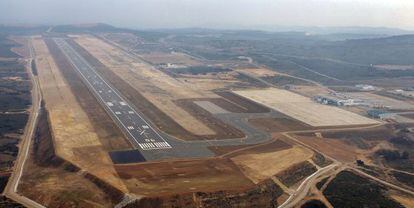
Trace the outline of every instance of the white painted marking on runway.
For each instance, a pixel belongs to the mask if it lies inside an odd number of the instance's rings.
[[[110,93],[113,92],[116,94],[114,102],[118,102],[117,100],[123,100],[116,90],[115,90],[96,72],[92,66],[72,48],[66,43],[65,44],[64,40],[55,38],[55,42],[64,50],[62,50],[74,67],[79,71],[81,75],[94,92],[98,91],[95,88],[97,82],[105,87],[112,89],[107,91]],[[147,125],[141,126],[146,129],[150,129],[162,140],[171,148],[171,146],[160,136],[158,132],[154,130],[151,126]],[[126,103],[123,101],[118,103],[124,105],[131,109],[132,112],[138,115],[142,122],[147,123],[145,119],[142,118],[140,114],[139,114]],[[114,104],[110,102],[105,101],[105,99],[98,93],[95,94],[99,96],[97,96],[102,102],[107,104],[107,106],[114,106]],[[143,143],[139,143],[133,134],[128,130],[127,131],[132,138],[142,149],[143,147]],[[94,74],[93,77],[101,79],[97,81],[104,81],[102,82],[98,82],[95,80],[88,80],[85,75],[89,78],[91,74]],[[88,71],[86,67],[81,67],[83,70],[79,70],[78,65],[83,64],[91,68]],[[116,116],[114,116],[125,129],[126,127],[122,121]],[[106,108],[110,113],[117,114],[110,108]],[[82,61],[80,64],[78,61],[76,65],[72,60]],[[95,81],[95,85],[92,84],[91,81]],[[153,138],[149,141],[155,141]],[[105,95],[111,97],[113,95]],[[131,116],[127,118],[132,119]],[[148,150],[148,143],[146,147]],[[80,72],[84,71],[86,72]]]

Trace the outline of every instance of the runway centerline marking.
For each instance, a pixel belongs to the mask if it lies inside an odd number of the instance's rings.
[[[94,94],[101,102],[112,118],[115,118],[120,127],[128,133],[131,143],[136,147],[138,147],[144,150],[157,149],[167,149],[165,148],[157,148],[153,143],[145,143],[146,138],[151,137],[151,141],[157,142],[161,140],[168,145],[168,148],[172,148],[158,132],[151,127],[146,120],[129,105],[119,93],[119,92],[106,82],[84,58],[64,40],[60,38],[55,38],[53,39],[63,53],[82,77]],[[140,131],[131,131],[141,127],[144,129],[148,129],[148,132]],[[121,111],[126,112],[132,116],[124,116],[127,114],[122,114]]]

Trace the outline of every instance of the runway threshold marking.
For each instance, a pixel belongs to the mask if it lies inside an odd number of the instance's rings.
[[[156,142],[154,143],[138,143],[138,144],[142,149],[147,150],[151,150],[164,149],[168,149],[172,147],[166,142]]]

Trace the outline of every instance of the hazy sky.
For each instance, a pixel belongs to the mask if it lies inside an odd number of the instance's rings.
[[[396,27],[410,29],[414,29],[414,0],[145,0],[19,0],[0,0],[0,24],[20,23],[53,24],[85,23],[102,22],[126,27],[139,28],[164,28],[187,27],[204,27],[221,28],[230,27],[234,28],[241,27],[246,28],[260,26],[375,26]]]

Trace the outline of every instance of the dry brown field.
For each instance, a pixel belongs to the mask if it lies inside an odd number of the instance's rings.
[[[226,157],[234,157],[238,155],[249,154],[253,154],[270,152],[274,152],[291,148],[293,146],[292,145],[285,142],[280,139],[278,139],[269,143],[268,143],[257,145],[244,145],[222,146],[210,146],[209,149],[215,153],[217,155],[221,155],[226,154],[225,158]]]
[[[79,174],[81,170],[72,164],[55,155],[54,151],[54,146],[48,118],[48,114],[46,110],[42,110],[36,130],[36,136],[31,144],[30,153],[26,161],[25,168],[18,189],[19,193],[47,207],[66,207],[70,206],[83,207],[113,207],[122,196],[122,192],[118,190],[109,188],[105,189],[97,185],[94,181],[90,180],[85,173]]]
[[[313,154],[312,151],[298,146],[294,146],[291,148],[274,152],[239,155],[230,159],[239,166],[244,174],[255,183],[258,183],[280,172],[295,164],[305,161],[311,158]]]
[[[244,69],[237,69],[234,71],[241,71],[250,75],[252,75],[258,77],[273,76],[278,75],[278,73],[272,70],[271,70],[264,68],[246,68]]]
[[[331,91],[327,88],[319,86],[300,86],[296,85],[290,90],[292,91],[299,94],[304,96],[307,97],[311,97],[309,98],[322,94],[329,94],[330,92]]]
[[[189,66],[195,65],[199,65],[201,63],[200,62],[189,56],[185,54],[177,52],[168,53],[154,52],[155,53],[150,53],[142,54],[143,59],[153,64],[166,64],[168,63],[184,65]]]
[[[172,75],[173,77],[184,85],[192,88],[197,91],[211,91],[219,89],[221,90],[236,89],[243,89],[247,87],[252,87],[253,85],[249,82],[238,79],[238,73],[234,71],[214,73],[199,74],[195,75],[189,74],[176,74],[171,71],[167,70],[163,70],[163,71]]]
[[[137,194],[150,195],[168,195],[176,193],[184,193],[201,191],[205,192],[223,190],[235,190],[252,186],[254,184],[240,172],[239,168],[228,159],[204,159],[202,160],[174,161],[168,162],[142,164],[120,165],[115,166],[118,173],[128,187],[130,191]]]
[[[263,130],[270,132],[283,132],[288,131],[307,130],[314,129],[314,128],[308,125],[290,118],[286,117],[287,118],[284,117],[280,118],[261,118],[249,119],[249,123],[253,124],[256,127]]]
[[[353,162],[357,159],[359,154],[354,146],[352,146],[340,140],[331,139],[327,138],[319,138],[315,136],[294,136],[297,138],[302,142],[308,145],[329,156],[339,161],[346,162]]]

